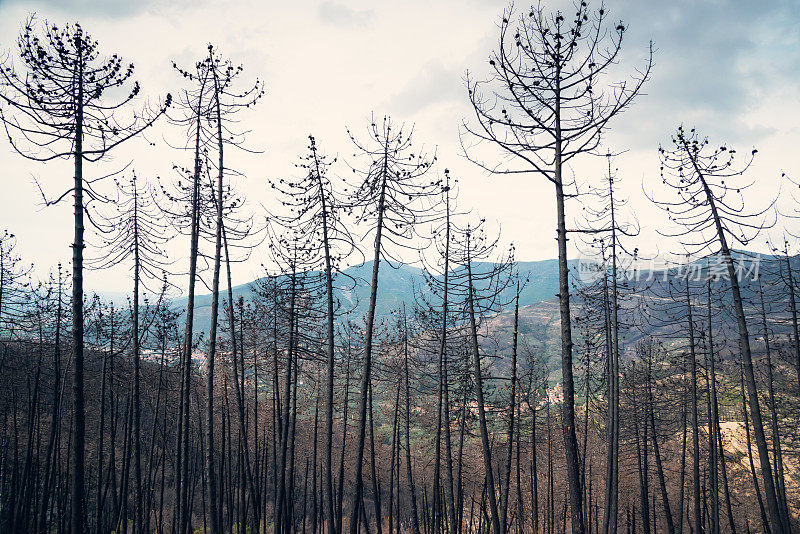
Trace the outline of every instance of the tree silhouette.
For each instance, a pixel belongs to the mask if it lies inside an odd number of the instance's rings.
[[[669,214],[670,219],[677,227],[676,235],[682,238],[683,245],[692,252],[718,252],[730,284],[739,335],[739,342],[750,411],[753,423],[756,444],[758,449],[766,500],[773,532],[789,532],[788,517],[779,510],[772,467],[769,457],[754,371],[750,340],[740,287],[740,269],[734,262],[729,243],[738,243],[745,246],[769,223],[767,217],[773,205],[751,213],[745,209],[744,192],[750,186],[735,183],[746,171],[757,151],[754,149],[742,166],[738,166],[735,157],[736,151],[725,146],[713,147],[693,129],[687,133],[681,125],[672,139],[672,148],[660,148],[662,183],[678,196],[677,200],[656,200]]]
[[[297,166],[305,174],[297,179],[280,180],[271,184],[273,190],[277,191],[282,205],[290,213],[271,217],[272,221],[287,229],[291,228],[307,239],[306,247],[308,255],[302,267],[307,270],[323,270],[323,278],[319,281],[325,285],[318,289],[325,295],[326,307],[325,317],[326,327],[325,343],[327,354],[325,415],[324,488],[323,494],[328,533],[336,534],[336,522],[334,518],[333,465],[332,449],[333,445],[334,382],[335,360],[335,319],[340,307],[334,293],[334,280],[340,272],[344,261],[358,248],[344,218],[347,211],[346,203],[334,192],[331,181],[331,167],[336,160],[332,161],[318,148],[315,137],[309,136],[308,152]]]
[[[621,257],[637,259],[638,249],[628,250],[623,241],[639,235],[638,221],[628,221],[620,211],[625,208],[628,200],[619,195],[618,169],[612,168],[613,154],[607,150],[606,155],[607,169],[602,185],[591,185],[588,194],[595,197],[596,205],[586,204],[583,209],[585,219],[577,230],[585,235],[588,247],[600,251],[599,272],[594,274],[602,274],[602,300],[604,312],[603,325],[605,331],[607,362],[606,370],[608,407],[607,418],[607,450],[605,503],[603,519],[603,532],[615,532],[618,514],[619,444],[619,422],[620,326],[621,290],[630,293],[635,291],[626,279],[625,266],[620,263]],[[588,312],[587,319],[591,320],[592,313]]]
[[[24,311],[25,294],[29,287],[28,278],[34,266],[24,264],[17,251],[18,247],[16,236],[4,229],[0,239],[0,329],[7,331],[9,335],[13,332]]]
[[[593,13],[586,2],[580,2],[570,22],[562,12],[547,13],[541,5],[532,7],[528,13],[515,13],[513,7],[506,10],[501,21],[498,44],[489,61],[493,73],[487,81],[477,81],[467,74],[468,95],[476,117],[473,123],[465,123],[462,144],[469,159],[488,172],[495,174],[537,174],[554,184],[556,194],[560,308],[562,347],[562,376],[564,387],[562,415],[567,463],[572,531],[576,534],[585,533],[574,409],[573,346],[570,313],[567,248],[566,207],[568,181],[564,179],[564,167],[577,156],[591,152],[598,146],[608,123],[627,108],[640,91],[650,72],[652,53],[644,68],[629,86],[625,81],[605,84],[605,78],[617,61],[626,27],[621,21],[612,30],[608,29],[607,14],[603,7]],[[488,143],[499,150],[509,165],[487,163],[478,153],[480,143]],[[475,140],[473,145],[465,144],[467,138]]]
[[[116,182],[118,195],[113,201],[117,211],[98,223],[103,242],[99,249],[103,255],[88,259],[89,268],[106,269],[132,260],[133,295],[131,341],[133,356],[133,444],[135,503],[134,532],[141,532],[144,521],[142,475],[140,378],[141,342],[147,332],[147,328],[140,330],[140,304],[141,286],[155,293],[152,283],[160,283],[165,277],[164,269],[168,261],[163,246],[169,239],[166,224],[162,221],[147,185],[140,185],[134,172],[127,183]]]
[[[352,169],[360,178],[351,194],[350,202],[358,221],[370,224],[368,235],[374,235],[370,299],[366,319],[366,333],[359,403],[359,416],[354,499],[350,520],[351,534],[355,534],[359,524],[363,503],[363,458],[371,376],[375,311],[378,288],[378,278],[381,259],[392,260],[398,249],[415,249],[421,245],[414,239],[420,237],[418,226],[437,217],[436,210],[431,209],[431,201],[438,198],[439,189],[437,181],[425,182],[423,178],[433,164],[424,154],[416,153],[412,144],[413,130],[406,131],[403,126],[395,127],[390,118],[385,117],[379,125],[373,120],[368,128],[368,142],[362,142],[349,134],[357,150],[356,156],[364,160],[364,167]]]
[[[74,233],[72,266],[73,298],[73,405],[74,433],[70,528],[73,533],[83,532],[85,525],[85,470],[84,461],[85,441],[83,307],[83,276],[84,216],[89,202],[99,196],[93,186],[97,179],[84,179],[83,163],[100,161],[112,150],[153,124],[171,103],[171,95],[167,95],[164,106],[147,117],[134,112],[133,119],[124,122],[118,118],[118,110],[124,109],[140,92],[139,82],[134,82],[127,95],[116,102],[109,102],[105,96],[109,91],[127,87],[135,69],[116,54],[108,58],[101,57],[98,43],[77,24],[59,27],[46,21],[40,31],[31,16],[26,22],[18,41],[19,56],[25,70],[19,74],[10,60],[0,66],[4,85],[0,95],[0,116],[14,150],[28,159],[44,162],[60,159],[72,159],[75,169],[73,186],[46,203],[50,205],[58,203],[71,193],[74,200]]]

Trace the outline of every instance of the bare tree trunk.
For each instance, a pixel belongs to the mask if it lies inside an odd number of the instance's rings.
[[[432,483],[432,534],[439,534],[441,521],[440,519],[442,504],[440,499],[441,457],[441,434],[443,415],[443,392],[444,373],[443,364],[444,354],[446,350],[446,320],[447,314],[446,310],[447,288],[446,285],[444,289],[445,292],[443,310],[443,326],[440,332],[440,346],[437,359],[436,422],[436,429],[434,433],[434,459]],[[445,269],[445,284],[448,274]]]
[[[565,197],[562,178],[561,145],[560,119],[556,118],[556,171],[555,178],[556,184],[557,218],[558,229],[557,233],[559,273],[559,302],[562,350],[561,359],[563,390],[562,417],[571,518],[572,534],[584,534],[585,528],[583,513],[577,440],[575,425],[575,402],[572,351],[573,347],[569,289],[569,276],[567,258],[567,232],[565,218]],[[557,117],[559,113],[560,100],[557,100]]]
[[[681,460],[679,478],[678,520],[678,534],[683,534],[684,507],[685,477],[687,438],[687,422],[686,403],[685,398],[688,397],[686,390],[688,388],[684,388],[684,399],[681,404],[682,408],[682,435]],[[683,370],[685,376],[685,364]]]
[[[385,203],[388,157],[388,139],[386,141],[381,182],[381,190],[377,210],[377,218],[373,260],[369,306],[366,319],[366,334],[361,385],[360,389],[358,435],[356,454],[354,500],[351,516],[350,534],[357,534],[359,511],[359,507],[363,505],[363,461],[366,436],[366,426],[368,395],[371,379],[371,362],[373,346],[374,323],[378,285],[378,278],[381,255],[381,240],[384,222]]]
[[[780,513],[762,418],[753,366],[748,328],[736,270],[713,195],[696,161],[691,159],[699,176],[712,214],[723,258],[726,264],[733,297],[733,303],[738,325],[740,349],[742,354],[743,367],[749,403],[761,468],[767,505],[773,530],[778,534],[789,533],[789,525],[784,524],[784,519]]]
[[[212,534],[220,533],[222,527],[218,513],[219,507],[217,489],[217,480],[215,472],[214,457],[215,442],[214,433],[214,381],[215,361],[217,349],[217,337],[219,314],[219,289],[221,262],[223,215],[223,145],[219,93],[220,89],[215,69],[213,73],[215,96],[215,107],[217,127],[218,154],[219,158],[216,188],[216,227],[214,251],[214,261],[212,283],[212,303],[209,347],[206,364],[206,393],[207,397],[206,420],[206,475],[209,499],[210,521]]]
[[[538,383],[534,388],[534,397],[532,402],[529,400],[528,404],[531,415],[530,461],[530,483],[533,530],[535,534],[539,534],[539,507],[538,484],[537,456],[536,437],[537,417],[536,406]],[[532,376],[531,380],[532,386],[535,379]]]
[[[546,512],[547,510],[546,523],[548,534],[554,534],[555,530],[554,518],[555,514],[554,489],[553,463],[552,446],[551,402],[548,393],[546,418],[547,426],[547,456],[548,460],[547,467],[547,492],[546,499],[547,503]]]
[[[617,530],[618,513],[619,439],[619,347],[618,292],[616,242],[616,225],[613,182],[609,184],[611,219],[611,247],[612,271],[611,275],[612,287],[610,304],[608,300],[608,287],[607,276],[604,275],[604,294],[606,322],[606,344],[610,360],[609,365],[608,387],[609,391],[609,431],[607,459],[606,502],[604,511],[603,534],[615,534]],[[610,158],[609,159],[609,177],[611,177]],[[612,310],[609,314],[609,303]]]
[[[392,534],[394,530],[394,501],[395,495],[394,491],[395,479],[395,471],[398,467],[396,459],[396,452],[399,445],[398,440],[398,424],[400,397],[400,380],[398,384],[395,401],[395,406],[392,427],[391,454],[390,463],[389,495],[388,512],[388,533]],[[397,498],[399,502],[400,495],[398,490]],[[397,518],[398,524],[400,520],[398,513]]]
[[[318,196],[321,208],[322,240],[324,255],[324,267],[326,298],[326,325],[327,329],[326,336],[327,363],[326,386],[325,443],[324,463],[323,500],[328,534],[337,534],[338,530],[334,515],[333,466],[332,452],[333,446],[334,381],[335,361],[333,271],[329,222],[329,214],[332,207],[328,204],[321,171],[320,161],[315,150],[313,150],[314,164],[314,170],[318,187]],[[312,137],[312,150],[314,146]]]
[[[336,527],[339,533],[342,529],[343,512],[342,512],[344,493],[344,469],[346,445],[348,415],[350,380],[350,348],[348,347],[345,375],[345,381],[343,405],[342,428],[342,437],[338,475],[337,492],[338,497],[336,505]]]
[[[451,429],[449,390],[448,363],[447,355],[445,352],[444,363],[444,405],[446,408],[444,412],[445,436],[445,456],[447,488],[446,489],[446,500],[448,511],[448,521],[450,534],[458,534],[458,514],[456,510],[455,483],[454,479],[452,454]]]
[[[768,385],[769,407],[771,418],[771,429],[776,482],[776,487],[779,509],[784,522],[789,525],[788,509],[785,494],[785,487],[782,451],[780,440],[780,432],[778,422],[778,407],[775,399],[772,354],[767,323],[765,305],[761,278],[758,279],[759,289],[760,305],[767,369]]]
[[[416,496],[411,459],[410,434],[410,388],[408,354],[408,333],[406,321],[405,308],[403,310],[403,340],[404,362],[405,384],[405,441],[407,478],[411,503],[412,527],[412,534],[420,534]]]
[[[176,478],[176,530],[178,534],[185,534],[188,528],[189,490],[189,430],[190,390],[191,386],[194,308],[195,287],[197,274],[197,262],[199,239],[200,215],[200,176],[201,170],[200,147],[200,138],[202,114],[202,101],[198,100],[196,112],[194,167],[191,218],[191,230],[189,268],[189,282],[186,315],[186,323],[183,341],[183,356],[179,430],[177,447],[178,451],[177,461],[179,472]],[[203,91],[201,87],[200,96],[201,100]]]
[[[501,501],[501,508],[503,512],[501,516],[501,528],[504,533],[508,532],[508,526],[507,522],[508,514],[508,500],[510,488],[514,434],[516,389],[517,371],[517,355],[519,323],[519,295],[520,289],[518,281],[516,291],[512,345],[511,380],[511,386],[509,408],[509,420],[507,438],[507,453],[504,473],[505,479]]]
[[[140,394],[140,345],[139,322],[139,287],[140,267],[138,213],[138,196],[134,189],[133,205],[134,211],[134,284],[132,326],[133,361],[134,369],[133,404],[133,442],[135,499],[134,522],[133,528],[135,534],[143,533],[143,506],[141,452],[141,433],[140,429],[141,419]]]
[[[697,374],[697,363],[694,331],[693,308],[688,277],[686,283],[687,326],[689,331],[690,385],[691,391],[690,400],[692,429],[693,465],[692,469],[694,514],[693,521],[694,527],[693,532],[700,534],[702,530],[700,483],[700,463],[698,409]]]
[[[708,425],[707,429],[708,441],[708,450],[707,475],[709,483],[709,497],[710,505],[709,530],[714,534],[719,534],[719,519],[720,515],[719,506],[719,485],[717,453],[717,437],[716,432],[717,424],[715,407],[712,402],[714,389],[713,366],[713,349],[709,349],[706,354],[707,415]]]
[[[319,404],[320,394],[316,395],[314,414],[314,428],[312,454],[313,463],[312,464],[312,513],[311,530],[312,534],[317,534],[318,513],[317,486],[317,462],[318,434]],[[304,515],[304,527],[303,531],[305,532],[305,512]]]
[[[84,213],[82,165],[83,161],[83,125],[84,77],[83,72],[85,59],[81,45],[78,44],[78,63],[76,77],[78,88],[76,107],[74,154],[74,240],[72,246],[72,313],[73,415],[73,435],[72,460],[70,530],[71,534],[83,534],[86,526],[85,493],[85,473],[84,456],[86,447],[85,438],[84,371],[83,253],[84,245]],[[76,43],[82,43],[81,39],[76,39]]]
[[[164,391],[164,384],[163,375],[165,368],[165,362],[166,344],[163,339],[159,339],[161,354],[157,382],[156,400],[153,412],[154,416],[150,439],[148,459],[147,488],[147,503],[143,506],[145,511],[143,529],[144,532],[152,532],[150,528],[150,511],[152,507],[154,495],[155,479],[158,472],[159,464],[164,458],[164,450],[159,456],[157,461],[155,457],[156,452],[155,448],[157,432],[159,427],[159,415],[161,411],[162,395]],[[162,504],[155,510],[159,513],[161,513]],[[161,418],[167,420],[166,413]],[[160,519],[157,526],[160,526]]]
[[[291,406],[291,400],[294,352],[294,333],[296,297],[296,278],[295,265],[292,264],[289,321],[289,336],[287,350],[287,355],[283,404],[282,427],[280,442],[280,458],[278,465],[277,488],[275,506],[275,534],[283,534],[287,527],[286,523],[287,519],[285,511],[287,498],[287,476],[287,454],[289,450]]]
[[[643,525],[644,527],[644,534],[650,534],[649,499],[649,489],[648,472],[649,468],[647,454],[648,439],[647,438],[647,421],[645,416],[642,427],[642,436],[640,440],[639,419],[638,408],[634,410],[633,421],[637,458],[637,462]],[[636,393],[636,386],[633,384],[633,391],[634,401],[638,406],[639,402]]]
[[[523,497],[521,467],[521,441],[520,437],[521,433],[521,427],[519,431],[515,433],[515,442],[516,452],[515,456],[516,470],[516,494],[517,500],[516,505],[518,520],[518,526],[517,528],[518,534],[523,534],[525,527],[525,514]],[[521,422],[521,401],[517,405],[517,420]]]
[[[674,534],[675,531],[673,518],[669,501],[663,467],[660,452],[658,435],[656,429],[654,413],[654,401],[651,388],[650,372],[651,366],[651,360],[649,357],[648,362],[648,375],[647,388],[649,420],[651,428],[655,459],[664,513],[668,534]]]
[[[58,427],[61,422],[60,416],[61,400],[61,379],[60,375],[61,365],[61,358],[62,282],[60,267],[59,268],[58,291],[57,296],[58,300],[56,315],[53,363],[53,402],[50,426],[46,451],[42,494],[38,512],[37,533],[48,532],[48,510],[53,492],[51,490],[57,469],[56,462],[56,442],[58,434]],[[105,381],[103,377],[101,400],[104,403],[104,393]],[[98,475],[98,482],[97,486],[99,495],[100,481],[102,467]],[[100,461],[98,465],[102,466],[102,455],[99,453]],[[98,443],[102,446],[102,432]]]
[[[471,260],[468,239],[466,264],[468,272],[468,298],[470,329],[470,337],[473,359],[474,376],[478,410],[480,435],[482,444],[484,465],[486,481],[485,486],[490,508],[492,530],[493,534],[502,534],[497,501],[496,499],[492,461],[488,433],[483,388],[483,380],[481,368],[481,361],[477,333],[477,327],[474,306],[474,290],[471,269]]]
[[[710,381],[711,385],[710,398],[712,408],[711,412],[712,420],[709,426],[709,431],[713,421],[713,427],[715,439],[711,445],[715,452],[714,457],[718,459],[722,474],[724,490],[726,509],[728,521],[732,534],[736,534],[736,527],[733,515],[730,497],[725,456],[719,415],[717,389],[716,386],[716,355],[714,349],[714,344],[713,327],[711,309],[711,280],[709,277],[708,284],[708,338],[710,362]]]
[[[742,371],[741,380],[742,407],[746,438],[746,442],[750,471],[752,478],[754,488],[759,506],[763,530],[765,534],[770,534],[771,530],[759,485],[756,473],[752,452],[748,411],[745,394],[745,384],[743,372]]]
[[[463,456],[466,426],[466,416],[468,392],[468,372],[464,372],[462,382],[462,402],[459,421],[459,441],[457,457],[457,476],[456,481],[458,517],[459,534],[463,532],[464,495],[463,472]],[[469,367],[468,356],[466,349],[463,355],[463,366],[466,371]],[[471,524],[472,511],[470,511],[470,526]]]
[[[374,498],[375,514],[375,522],[377,534],[382,534],[382,525],[381,504],[380,485],[377,475],[375,453],[373,398],[372,386],[370,383],[369,392],[369,414],[370,450],[370,456],[371,474]]]
[[[234,367],[234,379],[237,398],[237,410],[246,472],[246,483],[254,511],[254,533],[258,532],[260,527],[261,509],[259,496],[256,490],[255,476],[251,468],[248,436],[245,411],[243,385],[245,376],[244,363],[244,346],[239,347],[242,355],[242,385],[239,384],[239,377],[236,364],[237,344],[235,329],[235,322],[230,259],[224,224],[221,226],[225,256],[228,291],[228,311],[230,327],[231,349]],[[256,411],[254,420],[257,424],[258,375],[254,379],[254,386],[253,397],[256,404]],[[254,433],[256,441],[258,436],[256,427]],[[245,338],[242,337],[242,346]],[[256,451],[256,461],[258,456]]]

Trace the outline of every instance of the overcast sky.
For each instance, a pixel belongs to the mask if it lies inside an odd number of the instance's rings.
[[[228,162],[248,177],[237,181],[255,212],[271,202],[265,178],[294,175],[294,166],[312,132],[323,150],[347,160],[353,152],[344,127],[363,132],[371,113],[414,124],[416,142],[438,156],[438,173],[447,166],[460,181],[462,206],[470,206],[502,230],[504,241],[515,242],[519,260],[547,259],[556,256],[553,188],[539,178],[500,178],[488,176],[460,155],[459,126],[471,114],[463,78],[467,69],[479,76],[486,73],[488,56],[496,42],[498,22],[507,3],[499,0],[373,2],[341,0],[290,2],[190,0],[0,0],[0,50],[14,52],[21,24],[31,11],[55,24],[78,21],[99,41],[102,52],[119,54],[134,62],[144,97],[154,101],[180,89],[183,81],[171,68],[172,60],[187,66],[203,56],[210,41],[224,55],[245,66],[245,78],[264,80],[267,94],[242,125],[251,132],[248,144],[263,154],[228,154]],[[627,73],[644,64],[650,39],[656,50],[652,78],[633,107],[613,122],[606,140],[611,150],[628,150],[617,162],[625,193],[644,230],[636,243],[642,251],[665,252],[672,246],[652,230],[665,224],[665,214],[648,204],[641,189],[651,190],[660,182],[657,146],[667,142],[679,123],[697,127],[716,144],[729,143],[743,151],[757,146],[759,154],[749,176],[759,182],[752,194],[753,205],[763,204],[778,191],[780,172],[798,177],[800,166],[800,1],[716,1],[676,0],[668,2],[607,1],[612,18],[624,20],[629,27],[620,64]],[[37,164],[17,156],[4,139],[0,144],[0,227],[17,234],[23,258],[36,263],[41,274],[59,261],[69,262],[71,234],[71,205],[43,208],[34,177],[55,197],[69,186],[72,175],[69,164]],[[173,164],[189,165],[191,155],[167,148],[164,139],[177,140],[180,133],[164,124],[147,134],[155,149],[143,141],[121,148],[106,166],[87,166],[85,173],[96,176],[134,160],[138,175],[170,177]],[[124,291],[130,282],[126,269],[86,273],[87,288],[108,291]],[[235,284],[259,277],[262,255],[257,252],[251,262],[237,267]],[[580,182],[596,180],[599,166],[589,155],[572,168]],[[545,8],[572,11],[571,2],[541,0]],[[187,244],[177,238],[170,248],[180,265]],[[579,213],[571,206],[570,220]]]

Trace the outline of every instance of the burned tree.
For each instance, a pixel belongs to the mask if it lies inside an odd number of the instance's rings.
[[[29,18],[18,40],[19,54],[24,70],[19,73],[10,61],[0,66],[4,88],[0,92],[0,116],[14,150],[28,159],[41,162],[67,158],[75,164],[73,186],[45,204],[57,204],[71,193],[74,200],[74,233],[72,267],[73,296],[72,300],[73,376],[73,407],[74,429],[70,530],[74,533],[83,532],[85,525],[85,439],[83,285],[85,214],[91,201],[97,197],[94,179],[84,177],[84,162],[97,162],[122,143],[131,139],[153,123],[170,104],[172,98],[168,94],[163,108],[144,117],[135,112],[131,120],[118,119],[118,110],[125,108],[140,92],[139,82],[130,83],[134,68],[117,55],[106,58],[101,55],[99,45],[79,24],[59,26],[45,22],[40,32],[35,19]],[[130,87],[129,92],[116,102],[107,101],[106,92]]]
[[[359,222],[371,225],[367,235],[374,235],[374,246],[369,306],[365,320],[366,332],[358,412],[358,438],[356,449],[354,500],[350,521],[351,534],[355,534],[359,524],[363,502],[363,460],[372,363],[373,341],[380,261],[392,262],[399,249],[415,249],[419,244],[414,240],[420,236],[419,225],[438,217],[431,205],[439,196],[439,184],[435,181],[426,182],[423,178],[433,163],[423,154],[415,153],[412,142],[413,131],[394,126],[390,118],[385,117],[379,125],[373,120],[368,128],[368,142],[359,141],[354,135],[350,135],[357,151],[355,156],[364,160],[364,167],[352,169],[360,180],[352,192],[350,202]]]
[[[336,534],[336,522],[334,518],[332,463],[333,431],[335,351],[335,317],[339,310],[339,303],[334,294],[334,281],[341,269],[342,262],[358,249],[343,218],[347,211],[344,201],[334,192],[331,181],[331,166],[336,160],[331,160],[320,151],[313,136],[309,136],[308,153],[297,166],[305,174],[297,179],[280,179],[270,185],[279,195],[278,200],[289,213],[272,217],[273,221],[286,229],[293,229],[304,237],[306,252],[302,267],[306,270],[322,270],[324,276],[319,280],[323,287],[317,288],[324,297],[326,333],[324,342],[327,354],[325,397],[325,423],[324,480],[323,485],[324,515],[329,534]]]
[[[142,477],[140,374],[141,343],[147,332],[146,328],[140,330],[140,306],[141,286],[154,293],[158,286],[165,276],[164,270],[167,260],[163,246],[169,238],[166,224],[161,221],[152,197],[152,191],[137,181],[137,175],[133,173],[128,183],[117,182],[117,195],[113,202],[117,213],[112,213],[98,224],[103,241],[98,248],[103,254],[87,261],[90,268],[103,269],[132,261],[133,291],[131,341],[133,360],[133,442],[135,501],[134,532],[141,533],[144,520]]]
[[[744,193],[750,184],[738,184],[757,152],[754,148],[741,167],[735,159],[736,151],[724,145],[717,147],[712,146],[693,129],[687,132],[681,125],[672,139],[672,148],[659,148],[663,185],[677,196],[676,200],[655,199],[656,203],[667,211],[670,219],[678,228],[673,235],[682,239],[684,245],[695,253],[710,252],[718,254],[729,282],[738,329],[740,350],[749,406],[759,458],[772,531],[776,533],[790,532],[787,514],[781,512],[778,502],[775,482],[767,445],[753,364],[750,338],[739,281],[743,259],[738,257],[738,265],[731,252],[730,242],[746,246],[768,225],[768,215],[772,205],[758,211],[748,211],[745,204]]]
[[[566,191],[570,184],[564,176],[565,167],[576,157],[590,152],[597,147],[609,121],[627,109],[640,91],[650,72],[652,53],[644,68],[630,83],[606,84],[605,78],[618,59],[626,27],[620,22],[612,30],[608,29],[607,14],[602,7],[594,14],[585,2],[581,2],[570,22],[562,12],[547,13],[541,5],[518,15],[511,8],[503,14],[497,48],[489,61],[493,73],[488,81],[476,81],[468,76],[469,99],[475,113],[475,121],[463,127],[476,144],[464,147],[469,159],[492,174],[537,174],[554,184],[556,200],[562,352],[561,356],[564,393],[562,416],[567,464],[572,528],[575,534],[585,533],[574,410],[573,345],[571,323],[567,254],[566,199],[571,195]],[[481,142],[488,143],[510,159],[508,165],[486,163],[477,151]]]
[[[263,85],[258,81],[241,91],[234,86],[243,70],[243,66],[234,67],[230,61],[221,59],[209,44],[206,76],[210,77],[211,89],[209,115],[207,119],[212,130],[214,147],[217,151],[216,168],[216,183],[209,184],[214,212],[214,221],[209,224],[214,230],[211,328],[206,368],[207,384],[207,442],[206,465],[209,492],[211,527],[213,532],[221,532],[221,506],[218,500],[215,476],[214,449],[214,375],[219,315],[219,288],[223,239],[225,244],[229,291],[231,282],[230,273],[229,238],[246,236],[250,229],[249,221],[244,221],[244,228],[230,228],[234,224],[229,222],[232,211],[241,206],[242,201],[232,193],[230,186],[225,184],[225,177],[233,172],[230,165],[226,165],[224,158],[224,147],[242,148],[243,134],[230,130],[238,112],[255,104],[264,94]],[[258,506],[252,479],[248,477],[250,493],[253,505]],[[233,302],[229,295],[229,311],[233,309]],[[244,424],[240,413],[240,425]],[[235,334],[230,339],[235,343]],[[235,327],[231,320],[231,328]]]
[[[459,323],[458,302],[452,303],[450,275],[453,268],[450,251],[454,233],[462,231],[457,222],[458,217],[456,179],[451,180],[450,170],[445,168],[441,194],[444,212],[442,218],[433,230],[432,251],[427,254],[423,250],[420,254],[425,273],[425,284],[416,289],[417,313],[423,331],[429,335],[421,335],[421,343],[436,353],[436,428],[434,434],[434,465],[432,494],[433,506],[432,521],[437,532],[444,520],[442,509],[447,509],[447,521],[451,534],[456,534],[458,527],[456,495],[457,491],[454,476],[450,411],[451,407],[450,394],[451,353],[460,349],[467,337],[464,325]],[[441,450],[442,427],[444,428],[446,485],[443,504],[440,484],[442,455]]]
[[[200,268],[198,260],[215,265],[211,284],[214,304],[209,363],[214,361],[219,311],[219,283],[222,248],[229,249],[228,239],[235,240],[234,234],[247,235],[251,227],[246,219],[230,223],[226,233],[225,221],[232,218],[231,211],[241,207],[242,201],[225,183],[225,177],[236,173],[224,160],[224,147],[242,148],[244,135],[231,126],[236,122],[238,112],[255,104],[264,93],[263,85],[257,81],[240,92],[234,86],[244,69],[220,58],[210,44],[207,57],[195,63],[193,70],[184,69],[173,63],[174,70],[189,82],[189,88],[183,90],[178,100],[177,111],[170,118],[171,123],[183,129],[187,139],[179,148],[193,153],[193,167],[187,168],[175,167],[181,177],[170,191],[162,185],[163,210],[179,231],[190,234],[188,296],[183,344],[181,397],[177,438],[179,442],[177,463],[180,467],[176,480],[176,522],[181,533],[188,527],[188,489],[185,482],[188,478],[189,460],[184,451],[189,451],[189,411],[192,368],[191,356],[194,345],[194,314],[196,285]],[[214,478],[209,476],[212,528],[219,527],[219,512]],[[201,237],[213,242],[213,254],[207,255],[200,251]],[[213,471],[213,451],[208,449],[206,459],[206,470]],[[213,389],[213,363],[207,384]],[[229,226],[243,222],[243,228],[235,230]],[[212,399],[207,411],[207,417],[213,408]],[[213,424],[206,428],[213,437]]]
[[[620,367],[620,309],[626,293],[634,292],[626,268],[632,266],[623,264],[623,258],[636,262],[638,249],[629,250],[624,241],[640,234],[637,220],[628,221],[620,211],[626,208],[627,200],[619,194],[618,169],[612,167],[613,157],[612,152],[606,151],[607,170],[601,185],[591,185],[587,194],[597,202],[583,206],[585,221],[582,221],[577,231],[584,234],[587,247],[599,256],[597,266],[588,266],[590,277],[600,279],[595,281],[595,300],[599,299],[603,310],[602,327],[606,355],[607,399],[607,422],[606,437],[607,441],[605,503],[603,518],[603,532],[616,532],[618,516],[619,454],[620,387],[619,383]],[[592,323],[592,313],[588,312],[585,320]],[[591,304],[586,310],[593,310]]]
[[[511,282],[511,271],[513,263],[513,249],[497,263],[486,261],[494,256],[499,238],[488,237],[482,219],[477,225],[467,224],[461,228],[453,228],[450,257],[453,267],[449,277],[452,299],[459,313],[458,321],[467,328],[477,402],[479,428],[485,474],[485,490],[489,505],[491,529],[494,534],[501,534],[506,523],[502,518],[497,497],[484,394],[484,380],[482,368],[483,352],[480,342],[479,326],[490,315],[497,312],[504,303],[502,299],[505,290]]]

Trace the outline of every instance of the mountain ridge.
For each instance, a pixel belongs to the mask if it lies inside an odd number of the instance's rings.
[[[376,312],[377,317],[385,317],[405,304],[410,311],[415,301],[415,289],[425,284],[425,273],[421,267],[405,264],[394,264],[384,260],[381,265]],[[527,281],[521,291],[519,304],[523,308],[542,306],[549,308],[548,302],[556,298],[558,293],[558,263],[556,259],[516,262],[515,267],[521,279]],[[343,270],[342,274],[356,283],[346,285],[334,280],[334,290],[337,299],[345,305],[354,307],[351,314],[357,321],[365,315],[368,306],[373,262],[370,260]],[[211,293],[195,296],[195,332],[208,332],[210,327]],[[241,296],[247,299],[253,296],[259,283],[266,281],[267,276],[233,287],[234,300]],[[567,262],[571,275],[571,282],[579,284],[586,282],[576,268],[584,260],[572,259]],[[504,290],[500,300],[508,304],[500,311],[507,312],[514,298],[515,288],[510,286]],[[188,299],[184,296],[172,300],[173,308],[184,311]],[[747,301],[754,297],[753,288],[749,282],[742,285],[743,296]],[[638,275],[654,277],[663,276],[664,269],[642,270]],[[707,268],[710,261],[707,256],[693,261],[691,265]],[[800,254],[790,257],[793,268],[800,273]],[[227,301],[227,288],[221,290],[221,298]],[[770,260],[777,257],[761,254],[761,260]],[[748,256],[746,251],[735,251]],[[650,289],[644,288],[644,293],[649,293]],[[775,277],[774,273],[765,278]],[[475,262],[479,265],[487,262]],[[534,315],[541,313],[537,310]]]
[[[404,304],[410,308],[414,301],[415,288],[425,283],[425,273],[421,267],[405,264],[398,265],[382,261],[379,279],[378,299],[376,303],[376,315],[380,317],[388,315]],[[558,292],[558,264],[556,259],[538,260],[539,261],[516,262],[515,266],[522,279],[529,279],[520,296],[520,305],[525,306],[539,303],[556,297]],[[351,289],[334,280],[334,292],[340,301],[354,306],[353,313],[354,317],[362,317],[366,312],[369,299],[371,275],[373,260],[343,269],[342,274],[355,281]],[[195,295],[195,330],[208,332],[210,325],[211,294]],[[255,294],[257,286],[269,278],[264,277],[232,287],[234,299],[251,297]],[[185,309],[188,299],[186,295],[172,300],[174,308]],[[509,287],[505,290],[509,294],[505,301],[510,302],[513,297],[513,289]],[[221,298],[227,300],[227,288],[221,290]],[[570,269],[576,264],[578,260],[570,260]]]

